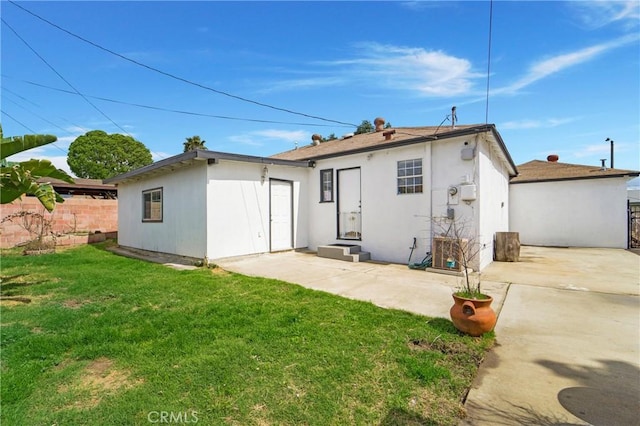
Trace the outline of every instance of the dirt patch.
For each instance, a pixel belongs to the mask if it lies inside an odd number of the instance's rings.
[[[74,299],[70,299],[63,302],[62,301],[62,306],[72,309],[78,309],[82,307],[84,305],[89,303],[91,302],[87,300],[81,301]]]
[[[44,295],[39,295],[35,296],[29,295],[28,297],[22,296],[0,296],[0,306],[4,307],[21,306],[25,306],[31,304],[36,304],[43,300],[50,298],[53,295],[49,294]]]
[[[409,345],[410,349],[415,350],[422,350],[435,351],[440,352],[444,354],[455,354],[464,353],[468,351],[468,349],[466,345],[460,342],[451,342],[436,338],[436,339],[429,341],[424,339],[416,340],[410,340]]]
[[[215,267],[210,269],[212,275],[219,276],[225,276],[230,274],[230,272],[226,271],[226,270],[219,267]]]
[[[130,380],[130,373],[125,370],[118,370],[113,367],[113,361],[107,358],[103,357],[93,361],[89,364],[80,372],[79,377],[70,384],[61,385],[57,390],[62,393],[74,392],[73,403],[64,407],[67,409],[71,408],[82,409],[91,408],[97,406],[103,397],[114,394],[123,390],[129,389],[141,383],[141,380],[134,381]],[[78,397],[74,394],[79,391]]]
[[[27,298],[27,302],[19,300],[9,299],[5,298],[1,298],[0,301],[0,306],[7,307],[18,306],[27,304],[31,302],[31,300]]]
[[[407,344],[411,350],[423,350],[439,352],[445,355],[454,357],[464,362],[473,362],[477,367],[481,364],[484,358],[483,352],[474,351],[469,348],[462,342],[448,341],[436,338],[432,340],[419,339],[421,340],[412,340]]]

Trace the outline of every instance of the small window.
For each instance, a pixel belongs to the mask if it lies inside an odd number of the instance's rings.
[[[333,169],[326,169],[320,171],[320,179],[321,193],[320,202],[333,202]]]
[[[408,160],[398,161],[397,188],[397,194],[423,193],[422,159],[414,159],[412,160]]]
[[[143,222],[161,222],[163,213],[163,193],[162,188],[154,189],[143,191]]]

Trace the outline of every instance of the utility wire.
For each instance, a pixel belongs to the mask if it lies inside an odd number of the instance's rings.
[[[73,133],[53,122],[41,116],[33,111],[13,100],[5,97],[4,101],[8,101],[12,103],[18,107],[26,111],[35,116],[41,120],[71,135],[75,135]],[[13,95],[25,101],[29,101],[27,99],[3,87],[2,89],[7,91]]]
[[[52,125],[73,136],[75,136],[74,134],[65,129],[58,125],[39,115],[16,102],[10,99],[5,99],[35,116],[44,121]],[[62,148],[55,144],[55,142],[50,144],[62,152],[66,154],[68,153],[68,150],[66,150]]]
[[[486,99],[486,107],[485,124],[488,124],[489,106],[490,77],[491,56],[492,34],[492,27],[493,5],[493,0],[490,0],[489,21],[489,34],[488,45],[487,76]]]
[[[34,134],[38,133],[36,132],[12,116],[8,113],[3,110],[0,112],[5,115],[9,118],[17,123],[26,129],[33,134]]]
[[[290,122],[235,117],[209,114],[190,111],[179,110],[129,102],[97,96],[85,95],[89,98],[120,104],[161,111],[197,116],[207,117],[220,119],[242,121],[263,123],[278,124],[302,126],[323,127],[335,127],[335,125],[325,124]],[[65,93],[76,95],[76,93],[68,90],[57,88],[34,82],[26,80],[19,80],[25,83],[44,88]],[[341,127],[353,127],[350,125],[341,125]]]
[[[6,87],[4,84],[1,89],[8,92],[13,95],[26,102],[39,108],[44,109],[44,107],[30,100]],[[86,133],[90,130],[85,128],[84,127],[70,121],[63,117],[58,116],[58,118],[75,127],[81,130]],[[72,135],[76,135],[74,133],[57,125],[57,124],[53,123],[42,117],[37,115],[37,114],[33,112],[31,113],[35,115],[45,121],[55,126]],[[73,93],[72,91],[68,93]],[[24,110],[26,108],[23,106]],[[4,75],[1,76],[5,77]]]
[[[67,34],[99,49],[109,53],[129,62],[187,84],[195,86],[212,92],[217,94],[222,95],[245,102],[271,109],[318,120],[354,127],[359,126],[354,124],[325,118],[271,105],[246,98],[216,89],[187,79],[140,62],[118,53],[100,45],[74,33],[50,21],[25,8],[11,0],[8,0],[8,2],[33,16]]]
[[[107,119],[118,128],[131,137],[132,137],[128,132],[114,121],[110,117],[94,104],[84,95],[79,91],[66,79],[48,62],[24,39],[18,34],[16,30],[12,27],[3,19],[1,19],[2,23],[6,25],[37,57],[42,61],[61,79],[70,87],[72,88],[75,93],[79,95],[90,105],[103,116]]]

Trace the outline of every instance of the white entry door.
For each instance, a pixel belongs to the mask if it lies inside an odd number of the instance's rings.
[[[288,181],[274,180],[270,180],[270,251],[277,251],[288,250],[293,248],[293,224],[292,220],[293,216],[293,197],[292,182]]]
[[[352,239],[361,240],[361,181],[360,168],[337,170],[338,184],[338,238],[343,239]]]

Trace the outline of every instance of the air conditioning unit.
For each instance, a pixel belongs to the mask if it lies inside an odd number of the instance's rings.
[[[463,261],[462,250],[467,250],[468,240],[466,239],[459,239],[447,237],[434,237],[432,244],[432,267],[434,268],[459,272],[463,270]]]

